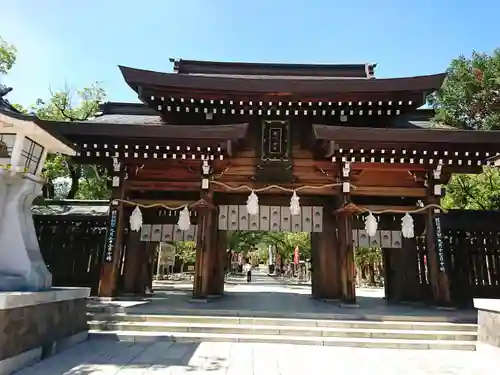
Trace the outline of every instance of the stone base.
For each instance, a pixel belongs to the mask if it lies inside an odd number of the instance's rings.
[[[90,288],[54,288],[48,291],[36,292],[0,292],[0,375],[7,375],[22,368],[86,339],[88,334],[86,311],[86,299],[90,293]]]
[[[0,361],[0,375],[9,375],[24,368],[32,365],[52,355],[54,355],[67,349],[88,339],[88,331],[84,331],[75,335],[50,343],[44,347],[40,347],[26,351],[20,354]]]
[[[484,365],[485,375],[494,374],[498,374],[500,366],[500,299],[474,299],[474,305],[478,310],[478,328],[477,353],[479,362]]]

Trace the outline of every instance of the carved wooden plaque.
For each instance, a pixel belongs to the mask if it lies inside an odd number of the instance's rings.
[[[274,120],[264,120],[262,127],[262,138],[261,143],[262,147],[261,154],[261,159],[268,161],[287,161],[290,155],[289,151],[290,147],[289,140],[290,136],[289,132],[290,128],[288,121]]]

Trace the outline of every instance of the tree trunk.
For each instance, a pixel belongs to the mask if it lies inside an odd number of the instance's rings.
[[[55,197],[55,191],[54,186],[52,180],[47,180],[47,182],[43,185],[42,190],[42,196],[47,199],[54,199]]]
[[[81,169],[78,165],[68,164],[68,169],[70,174],[71,182],[71,186],[67,195],[66,199],[74,199],[78,191],[80,176],[81,178]]]

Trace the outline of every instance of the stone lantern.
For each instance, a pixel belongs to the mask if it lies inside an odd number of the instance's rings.
[[[41,194],[43,180],[40,176],[47,154],[54,153],[74,154],[74,150],[69,146],[37,125],[36,118],[22,114],[17,111],[0,97],[0,290],[9,291],[39,291],[49,289],[52,284],[52,278],[41,255],[32,217],[31,207],[34,199]]]
[[[52,287],[52,277],[42,257],[36,235],[31,209],[33,200],[40,195],[43,181],[40,175],[48,153],[74,154],[73,148],[57,135],[50,133],[38,126],[39,120],[35,117],[22,114],[2,98],[10,90],[0,89],[0,343],[0,375],[10,374],[43,358],[65,348],[87,339],[88,331],[86,312],[86,299],[89,295],[91,288],[59,287]]]

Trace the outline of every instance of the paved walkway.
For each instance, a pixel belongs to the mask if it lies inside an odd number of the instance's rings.
[[[238,316],[295,317],[308,317],[320,319],[336,318],[353,319],[373,318],[387,316],[399,316],[403,319],[410,317],[424,317],[428,320],[435,320],[450,319],[454,321],[469,322],[475,322],[477,315],[476,310],[456,311],[443,311],[421,306],[401,305],[388,305],[383,298],[383,289],[357,288],[357,300],[360,308],[344,308],[337,302],[324,302],[310,298],[311,290],[310,285],[297,285],[278,278],[269,277],[264,269],[255,271],[252,282],[247,285],[245,277],[230,277],[227,281],[225,287],[225,296],[219,300],[213,300],[206,304],[196,304],[190,303],[192,298],[192,283],[186,282],[161,282],[155,286],[155,293],[151,298],[142,300],[124,299],[120,301],[106,302],[95,302],[94,305],[116,305],[128,313],[149,314],[184,314],[195,315],[204,314]]]
[[[424,350],[420,351],[346,348],[274,344],[228,343],[224,342],[180,343],[163,342],[149,343],[128,343],[96,339],[88,341],[15,374],[17,375],[139,375],[158,374],[179,375],[183,374],[240,375],[316,375],[327,374],[440,375],[483,375],[476,361],[476,352]],[[253,308],[253,314],[260,309],[277,309],[286,316],[291,312],[286,309],[309,311],[313,309],[335,309],[332,304],[322,303],[309,299],[310,289],[302,286],[288,285],[282,281],[268,277],[264,272],[257,272],[249,285],[243,277],[234,277],[229,280],[226,289],[228,296],[220,301],[212,302],[219,308],[230,307],[234,309],[241,303]],[[188,304],[187,299],[190,294],[191,285],[178,285],[158,292],[162,296],[154,298],[147,308],[164,308],[163,313],[168,313],[169,302],[175,301],[180,304]],[[122,301],[127,310],[136,308],[145,309],[132,301]],[[368,298],[380,297],[379,291],[367,290]],[[194,305],[191,309],[203,310],[206,305]],[[296,303],[306,304],[305,309]]]
[[[79,345],[69,350],[21,371],[15,375],[147,375],[155,374],[162,375],[200,374],[223,375],[302,375],[310,374],[319,375],[325,374],[422,375],[479,375],[483,373],[475,361],[475,352],[431,351],[415,351],[343,348],[269,344],[245,344],[217,342],[194,344],[160,342],[151,344],[133,343],[112,343],[102,340],[94,340]]]

